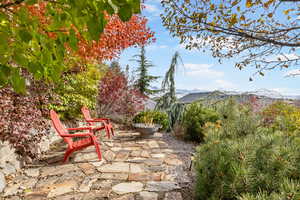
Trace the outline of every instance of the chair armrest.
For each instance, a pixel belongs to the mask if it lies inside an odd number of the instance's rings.
[[[70,131],[77,130],[92,130],[92,127],[78,127],[76,128],[68,128],[66,129]]]
[[[110,119],[108,118],[97,118],[90,120],[85,120],[88,122],[100,122],[105,121],[110,122]]]
[[[92,128],[94,131],[98,131],[99,130],[105,129],[105,126],[96,126]]]
[[[89,133],[82,133],[80,134],[63,134],[60,136],[65,137],[84,137],[88,136],[93,137],[93,134]]]

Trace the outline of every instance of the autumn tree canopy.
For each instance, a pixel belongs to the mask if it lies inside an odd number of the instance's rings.
[[[97,0],[85,0],[83,1],[71,0],[4,0],[0,2],[0,87],[6,85],[10,85],[18,92],[23,92],[25,88],[25,80],[21,73],[21,69],[25,69],[33,75],[36,79],[57,80],[65,69],[65,60],[71,55],[79,55],[84,58],[101,60],[115,57],[123,49],[129,46],[147,43],[153,37],[153,33],[146,27],[146,19],[134,15],[140,12],[140,0],[121,0],[115,1]],[[128,38],[134,35],[136,38]]]
[[[113,59],[119,55],[121,51],[131,46],[138,46],[145,45],[154,41],[154,34],[147,26],[147,19],[141,16],[137,15],[132,16],[129,21],[123,22],[118,16],[115,15],[111,16],[107,16],[108,22],[105,27],[103,32],[97,40],[92,41],[92,43],[84,39],[79,41],[78,45],[79,49],[77,52],[79,55],[87,59],[96,59],[100,61],[109,59]]]
[[[298,47],[300,47],[300,27],[299,23],[300,1],[260,0],[230,0],[226,1],[222,0],[213,1],[203,0],[163,0],[162,5],[165,9],[162,15],[163,25],[175,36],[180,38],[181,43],[185,44],[187,49],[197,49],[209,47],[214,57],[223,58],[230,58],[240,56],[236,64],[239,70],[249,65],[256,67],[258,73],[262,75],[264,70],[284,67],[299,66],[300,57]]]

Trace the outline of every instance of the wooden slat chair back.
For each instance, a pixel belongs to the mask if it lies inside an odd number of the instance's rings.
[[[93,121],[93,119],[90,114],[89,109],[85,106],[84,105],[81,109],[83,115],[85,120],[89,125],[94,126],[95,124]]]
[[[60,121],[60,120],[57,114],[54,110],[51,110],[50,112],[50,116],[54,127],[57,132],[63,139],[68,145],[72,145],[73,141],[71,137],[63,137],[63,135],[68,134],[69,134],[68,131],[63,125]]]
[[[86,147],[94,145],[99,159],[101,161],[102,157],[100,149],[100,145],[97,140],[97,139],[94,134],[93,136],[93,131],[91,127],[68,128],[66,129],[61,122],[57,114],[54,110],[50,110],[50,115],[53,125],[55,129],[58,133],[68,145],[67,149],[64,156],[63,162],[66,162],[71,154],[75,151],[77,151],[86,148]],[[89,131],[87,133],[71,134],[70,135],[69,131],[83,131],[81,130],[85,130]],[[80,140],[74,141],[73,142],[73,138],[77,138]],[[99,127],[99,129],[105,129],[104,125],[103,127]]]
[[[110,138],[112,134],[114,137],[114,132],[113,128],[112,123],[111,123],[109,118],[93,118],[91,117],[89,109],[85,106],[84,105],[81,109],[83,115],[86,122],[91,126],[95,126],[97,124],[94,122],[100,122],[104,125],[107,137]],[[98,127],[96,127],[92,130],[97,131],[99,130]]]

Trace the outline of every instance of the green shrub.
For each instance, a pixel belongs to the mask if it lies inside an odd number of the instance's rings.
[[[204,138],[204,125],[208,122],[215,122],[219,119],[219,115],[214,111],[210,109],[205,107],[199,103],[193,103],[189,105],[188,105],[183,115],[183,120],[182,122],[185,129],[185,135],[184,137],[189,140],[201,142]]]
[[[182,103],[176,102],[172,104],[171,104],[169,108],[166,111],[168,115],[169,121],[169,129],[168,127],[167,131],[171,131],[171,129],[174,133],[174,129],[176,125],[177,127],[181,125],[182,118],[186,108],[186,105]]]
[[[264,127],[262,121],[266,119],[261,117],[257,114],[253,113],[249,107],[245,105],[237,104],[234,100],[230,99],[225,101],[219,102],[211,106],[220,116],[220,123],[206,123],[204,131],[205,136],[203,144],[197,148],[197,154],[195,160],[195,167],[197,175],[196,191],[197,199],[202,200],[280,200],[285,199],[296,200],[300,199],[300,136],[296,129],[291,135],[272,127]],[[280,109],[272,109],[272,115],[276,119],[283,109]],[[274,114],[274,110],[279,112]],[[286,131],[288,129],[279,129]]]
[[[149,110],[145,111],[143,111],[137,114],[133,119],[134,123],[148,123],[150,119],[150,121],[156,124],[160,124],[162,126],[161,130],[165,130],[168,128],[169,124],[168,116],[165,112],[159,111],[153,110],[155,111]]]
[[[67,120],[81,117],[81,113],[80,108],[84,105],[92,109],[96,108],[96,97],[98,94],[98,83],[103,73],[100,71],[98,66],[93,65],[89,65],[86,71],[81,72],[74,74],[69,74],[64,76],[60,82],[56,83],[56,87],[55,87],[54,91],[57,96],[57,102],[51,104],[50,109],[56,110],[60,115],[62,120]]]
[[[223,132],[222,137],[227,138],[232,138],[242,137],[251,134],[255,134],[255,130],[259,127],[261,123],[259,115],[253,113],[251,108],[247,105],[243,105],[239,104],[233,99],[229,99],[229,100],[222,101],[213,106],[215,107],[214,108],[219,115]]]
[[[268,200],[280,200],[285,199],[298,200],[300,197],[300,136],[296,135],[288,137],[285,133],[278,131],[274,133],[273,129],[258,127],[248,134],[240,133],[243,129],[228,129],[223,126],[210,128],[205,139],[205,143],[197,148],[197,153],[195,161],[195,167],[197,174],[196,194],[198,200],[259,200],[263,199]]]

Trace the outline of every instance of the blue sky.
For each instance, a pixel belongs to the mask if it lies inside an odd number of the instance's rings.
[[[181,89],[197,89],[209,91],[218,89],[234,91],[256,91],[262,89],[266,89],[273,90],[284,95],[300,95],[300,88],[299,86],[300,76],[296,77],[284,77],[288,70],[275,70],[266,72],[264,77],[258,76],[254,76],[254,81],[250,82],[249,77],[256,71],[249,68],[241,71],[234,67],[235,59],[223,60],[222,64],[219,64],[217,59],[212,57],[209,51],[204,52],[195,50],[190,51],[181,46],[178,39],[171,36],[168,31],[162,25],[159,15],[162,10],[160,4],[160,0],[148,0],[146,3],[146,9],[143,10],[143,15],[147,17],[148,21],[148,26],[155,32],[156,42],[146,48],[146,56],[155,66],[150,69],[150,74],[163,77],[169,66],[172,57],[175,52],[179,51],[185,67],[180,67],[176,75],[176,88]],[[138,64],[129,60],[140,51],[136,48],[129,48],[121,54],[119,61],[122,66],[129,64],[131,70],[135,70]],[[155,86],[160,87],[160,80],[152,84]]]

